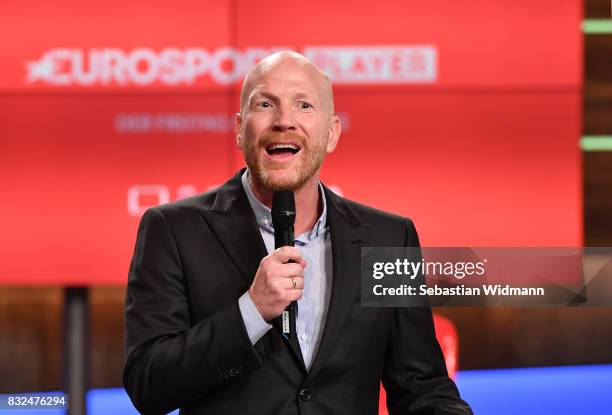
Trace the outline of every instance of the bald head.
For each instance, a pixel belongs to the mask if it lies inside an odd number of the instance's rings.
[[[248,105],[254,88],[262,79],[266,75],[278,68],[283,67],[295,67],[295,73],[303,72],[305,76],[309,77],[316,85],[321,102],[328,111],[330,116],[334,114],[333,94],[330,78],[307,58],[299,53],[292,51],[282,51],[270,55],[259,62],[246,76],[243,83],[240,98],[240,111],[244,115],[248,108]]]

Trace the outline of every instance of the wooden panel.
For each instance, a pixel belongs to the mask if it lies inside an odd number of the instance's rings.
[[[612,321],[612,308],[590,309],[560,308],[539,309],[515,308],[484,309],[476,308],[435,309],[435,311],[449,318],[456,324],[459,337],[459,370],[473,369],[592,364],[609,364],[612,360],[612,326],[601,322]]]
[[[585,134],[612,134],[612,75],[611,71],[612,65],[612,34],[606,35],[590,35],[585,37],[585,72],[584,95],[584,123],[583,130]]]
[[[592,152],[584,154],[584,198],[585,228],[586,244],[589,246],[612,246],[612,152]]]
[[[56,390],[61,386],[62,338],[62,306],[63,295],[60,287],[1,287],[0,295],[0,393],[47,390]]]
[[[611,0],[585,0],[585,18],[611,18]]]

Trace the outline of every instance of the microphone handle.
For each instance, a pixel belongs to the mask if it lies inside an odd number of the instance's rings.
[[[297,313],[297,301],[292,301],[282,314],[282,331],[284,335],[291,339],[297,339],[297,331],[296,327]],[[294,246],[294,227],[291,225],[287,226],[279,226],[275,231],[275,249],[284,246]],[[288,262],[295,262],[291,260]]]
[[[279,248],[283,246],[294,246],[294,230],[293,226],[278,226],[278,229],[275,229],[275,248]]]

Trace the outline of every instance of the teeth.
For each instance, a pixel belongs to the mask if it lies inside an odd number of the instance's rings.
[[[298,147],[294,145],[290,144],[277,144],[270,147],[269,146],[269,150],[287,149],[294,150],[298,150]]]

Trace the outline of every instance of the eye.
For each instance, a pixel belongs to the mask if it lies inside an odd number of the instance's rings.
[[[271,107],[271,106],[270,102],[266,101],[263,101],[257,104],[257,105],[263,108],[267,108]]]
[[[300,101],[300,103],[299,104],[301,109],[306,109],[313,108],[313,106],[309,103],[305,101]]]

